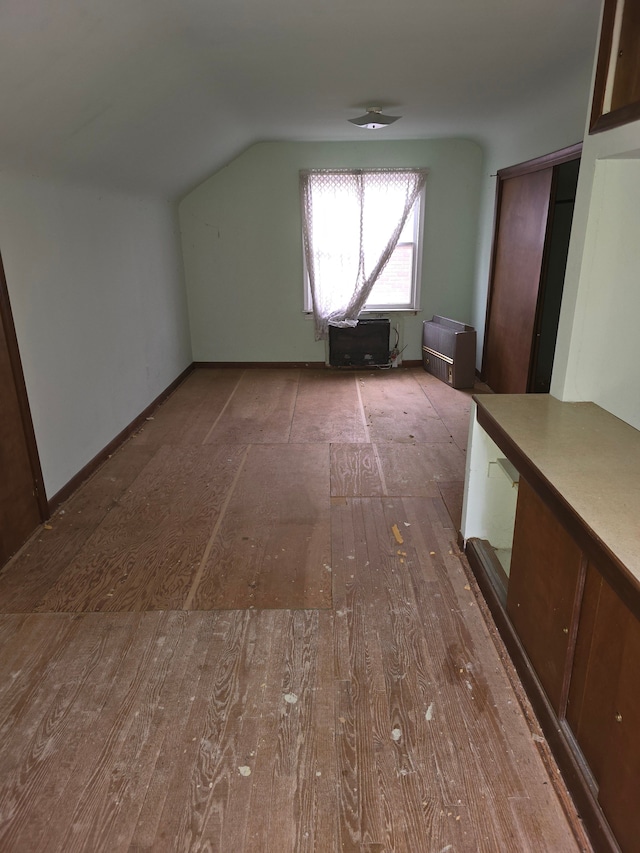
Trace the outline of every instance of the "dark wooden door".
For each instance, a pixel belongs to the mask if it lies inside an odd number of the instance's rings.
[[[526,393],[528,389],[529,375],[543,262],[553,175],[553,167],[499,180],[498,210],[484,352],[483,372],[486,383],[497,393]]]
[[[0,257],[0,532],[0,566],[4,563],[24,542],[45,516],[45,505],[39,465],[28,406],[2,262]]]

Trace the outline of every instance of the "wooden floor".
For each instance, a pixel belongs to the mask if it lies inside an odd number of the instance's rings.
[[[197,370],[147,423],[46,524],[0,574],[0,851],[230,851],[402,853],[590,850],[494,631],[455,540],[461,505],[470,394],[452,390],[420,370],[360,371]]]

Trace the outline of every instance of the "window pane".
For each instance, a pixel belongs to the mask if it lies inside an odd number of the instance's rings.
[[[413,301],[414,258],[415,252],[414,237],[416,229],[416,219],[419,209],[417,202],[406,221],[400,236],[398,244],[385,268],[373,288],[365,307],[382,306],[388,307],[393,306],[401,307],[411,305]]]
[[[399,237],[398,243],[406,243],[415,241],[414,240],[416,219],[418,215],[419,207],[419,200],[418,200],[407,217],[407,219]]]
[[[367,306],[380,305],[388,306],[395,305],[410,305],[412,300],[414,246],[411,242],[396,247],[390,260],[374,286],[367,302]]]

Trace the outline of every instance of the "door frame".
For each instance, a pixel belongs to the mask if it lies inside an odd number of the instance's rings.
[[[534,172],[554,167],[581,157],[583,144],[580,142],[554,152],[508,167],[498,170],[496,174],[496,194],[491,255],[489,272],[483,341],[482,360],[480,375],[484,381],[486,374],[486,362],[487,344],[495,268],[497,255],[498,237],[498,228],[500,220],[503,183],[510,178],[519,177]],[[531,374],[531,363],[530,361],[528,383],[529,388]],[[549,238],[548,224],[545,242]],[[537,315],[535,319],[536,325],[538,321]]]
[[[19,405],[22,427],[30,465],[35,497],[41,521],[45,521],[49,517],[49,513],[35,433],[32,420],[15,327],[12,314],[5,272],[1,254],[0,255],[0,321],[3,325],[14,384]]]

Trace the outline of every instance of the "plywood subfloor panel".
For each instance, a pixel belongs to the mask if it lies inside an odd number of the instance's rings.
[[[34,609],[40,611],[70,611],[178,609],[183,606],[233,478],[242,463],[246,451],[241,446],[173,448],[164,445],[156,454],[116,505],[105,517],[50,590],[43,596]]]
[[[469,415],[464,416],[450,417],[444,417],[443,421],[452,439],[455,443],[462,451],[466,452],[468,443],[469,433]]]
[[[193,371],[180,386],[131,439],[133,443],[158,447],[163,444],[182,445],[202,443],[234,394],[245,371],[238,369],[206,369]]]
[[[458,482],[462,489],[464,474],[464,454],[453,442],[431,444],[382,443],[378,444],[331,444],[331,496],[373,496],[388,495],[429,496],[436,497],[440,495],[439,482]]]
[[[323,370],[308,370],[301,373],[290,437],[290,442],[317,442],[350,443],[368,441],[366,424],[357,385],[357,374],[346,372],[335,372]]]
[[[359,376],[360,389],[369,429],[370,440],[374,442],[420,442],[429,443],[450,441],[450,434],[416,381],[412,372],[401,371],[399,376],[389,382],[385,373],[363,374]]]
[[[438,496],[437,481],[464,480],[464,456],[458,447],[452,442],[440,442],[438,443],[406,444],[394,443],[378,445],[378,457],[381,465],[386,488],[386,494],[405,496]]]
[[[412,374],[416,382],[421,388],[440,417],[451,415],[468,414],[472,395],[481,392],[482,386],[470,389],[455,389],[431,374],[423,370],[419,370]]]
[[[447,511],[451,525],[455,531],[459,531],[462,523],[462,513],[464,493],[464,483],[459,481],[447,482],[442,481],[438,483],[438,487]],[[445,526],[447,526],[445,519]]]
[[[469,413],[471,402],[471,396],[474,394],[491,393],[485,384],[479,383],[472,389],[454,389],[432,375],[422,371],[416,371],[414,375],[415,381],[420,385],[433,408],[437,413],[452,438],[461,450],[466,450],[468,440],[469,424]]]
[[[331,444],[331,496],[377,496],[385,493],[376,447],[370,443],[352,444],[338,444]]]
[[[45,593],[54,585],[108,514],[117,507],[122,496],[153,458],[156,450],[146,447],[137,447],[128,442],[77,491],[55,514],[45,526],[41,526],[16,556],[0,572],[0,610],[6,612],[33,611]]]
[[[210,431],[204,439],[204,443],[234,444],[250,444],[261,443],[288,442],[300,375],[300,371],[292,369],[282,370],[254,370],[245,370],[238,385],[218,419],[214,421]]]
[[[254,445],[250,450],[219,528],[213,540],[188,606],[197,609],[252,607],[283,608],[322,608],[331,606],[331,579],[327,572],[330,561],[329,500],[329,449],[327,444],[290,444],[286,445]]]

